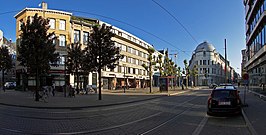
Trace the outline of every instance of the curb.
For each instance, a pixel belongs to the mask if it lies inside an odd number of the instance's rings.
[[[252,135],[259,135],[257,133],[248,119],[243,109],[241,109],[242,115],[244,118],[246,124],[248,128]]]
[[[266,100],[266,96],[257,92],[250,90],[247,91],[251,93],[252,93],[265,101]]]
[[[122,102],[107,104],[97,105],[85,106],[69,107],[40,107],[34,106],[18,105],[4,103],[0,103],[0,105],[8,106],[17,107],[31,108],[36,109],[65,109],[76,110],[88,108],[92,108],[105,107],[118,105],[122,105],[126,104],[135,103],[151,100],[159,98],[166,97],[166,95],[160,95],[162,96],[158,96],[150,98],[138,100],[132,101]]]

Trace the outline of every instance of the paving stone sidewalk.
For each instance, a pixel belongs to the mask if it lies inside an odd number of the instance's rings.
[[[28,91],[24,92],[24,91],[7,90],[4,93],[1,89],[0,91],[0,105],[4,105],[22,107],[34,108],[51,109],[71,109],[86,108],[104,106],[123,104],[148,100],[159,98],[164,96],[168,96],[171,94],[175,94],[182,93],[192,90],[183,90],[179,89],[173,90],[166,92],[160,92],[154,88],[152,93],[149,93],[149,89],[138,90],[134,89],[130,89],[125,91],[127,92],[125,94],[123,90],[102,90],[102,100],[98,100],[98,94],[93,93],[85,95],[77,95],[74,97],[64,97],[64,93],[62,92],[57,92],[55,96],[49,95],[47,102],[41,101],[38,102],[34,101],[34,99],[33,92]],[[200,89],[198,88],[193,88],[196,89]]]

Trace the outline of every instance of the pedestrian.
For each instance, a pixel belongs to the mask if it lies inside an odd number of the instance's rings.
[[[53,82],[52,87],[52,95],[55,96],[55,82]]]

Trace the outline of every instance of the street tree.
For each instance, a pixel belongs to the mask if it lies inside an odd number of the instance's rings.
[[[11,55],[10,55],[8,50],[6,46],[2,46],[1,48],[0,46],[0,71],[2,71],[2,82],[4,92],[5,90],[5,86],[4,88],[5,80],[4,78],[5,72],[6,71],[12,68],[12,59]]]
[[[178,66],[177,69],[178,82],[178,86],[180,87],[180,83],[181,73],[181,67]]]
[[[197,65],[194,65],[191,71],[191,76],[194,78],[192,79],[194,82],[195,87],[196,85],[196,78],[198,75],[198,69]],[[193,86],[192,85],[192,87],[193,87]]]
[[[190,72],[187,60],[186,59],[182,62],[184,62],[184,66],[185,66],[183,70],[183,74],[185,75],[186,81],[186,90],[188,87],[188,80],[190,73]]]
[[[77,83],[76,88],[76,89],[79,93],[79,87],[80,79],[79,81],[80,75],[84,74],[83,69],[84,61],[84,57],[85,51],[81,49],[82,44],[78,43],[72,43],[67,49],[67,58],[66,65],[67,69],[66,69],[68,73],[72,74],[76,80]]]
[[[158,63],[158,66],[156,66],[156,69],[158,69],[160,74],[160,77],[163,76],[163,65],[162,56],[163,55],[159,54],[156,62]]]
[[[21,41],[19,46],[18,47],[18,55],[17,59],[20,63],[20,65],[27,68],[27,72],[28,72],[33,76],[34,74],[36,82],[36,87],[35,92],[36,94],[35,101],[39,101],[39,90],[40,84],[39,82],[41,73],[42,74],[47,74],[51,67],[52,66],[58,66],[57,62],[59,59],[59,54],[55,52],[55,46],[53,42],[56,38],[55,34],[53,33],[48,33],[49,25],[49,20],[35,14],[33,18],[29,17],[28,16],[26,23],[21,24]]]
[[[150,47],[148,49],[148,56],[147,61],[148,59],[149,63],[148,65],[144,64],[142,64],[142,65],[148,73],[149,75],[149,77],[150,81],[149,79],[150,83],[150,94],[152,91],[152,77],[153,71],[152,70],[154,65],[155,67],[156,63],[156,62],[153,58],[153,53],[155,52],[154,48]]]
[[[112,32],[112,27],[110,26],[106,26],[106,24],[102,24],[101,26],[97,25],[93,26],[93,31],[90,35],[88,42],[88,46],[85,49],[85,59],[84,61],[85,67],[90,67],[90,69],[86,68],[90,73],[90,71],[94,71],[98,72],[99,92],[99,94],[98,99],[101,100],[102,99],[101,94],[102,81],[101,80],[101,70],[105,67],[109,67],[107,68],[114,69],[117,65],[117,63],[119,59],[123,58],[123,55],[120,54],[120,48],[115,46],[115,42],[111,39],[116,35]]]

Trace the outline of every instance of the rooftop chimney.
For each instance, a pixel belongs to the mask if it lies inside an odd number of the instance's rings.
[[[42,2],[42,8],[43,10],[47,10],[47,3],[43,2]]]

